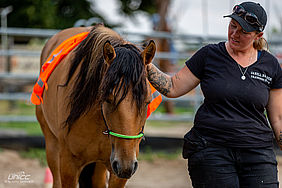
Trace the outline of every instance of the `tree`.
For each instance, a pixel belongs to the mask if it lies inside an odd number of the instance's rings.
[[[95,0],[89,1],[91,0],[0,0],[0,9],[12,5],[14,10],[8,15],[8,27],[43,28],[62,29],[74,26],[75,22],[80,19],[88,19],[92,17],[98,17],[107,27],[114,27],[122,24],[117,24],[115,25],[110,23],[106,20],[98,13],[91,8],[91,2],[95,4]],[[157,31],[171,32],[166,19],[169,5],[170,5],[170,0],[120,0],[121,7],[120,12],[134,19],[135,14],[141,11],[147,13],[151,16],[158,13],[160,20],[154,28]],[[170,51],[170,45],[168,39],[162,39],[158,40],[157,39],[158,51]],[[169,60],[160,60],[159,65],[161,70],[167,73],[173,72],[172,65]],[[166,111],[170,113],[172,112],[172,107],[170,103],[165,103]]]
[[[62,29],[72,27],[78,19],[88,19],[92,17],[96,17],[101,19],[106,25],[110,26],[102,16],[91,9],[91,3],[87,0],[0,0],[0,4],[1,8],[3,8],[12,5],[14,10],[9,14],[8,19],[8,27],[17,27],[40,28],[45,28]]]

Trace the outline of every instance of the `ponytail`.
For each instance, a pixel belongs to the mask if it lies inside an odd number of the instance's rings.
[[[264,50],[268,51],[269,49],[268,43],[267,42],[265,38],[261,37],[259,39],[254,41],[253,43],[253,47],[257,50]]]

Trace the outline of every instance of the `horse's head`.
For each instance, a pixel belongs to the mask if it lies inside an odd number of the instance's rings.
[[[71,91],[68,103],[70,111],[65,123],[69,132],[74,124],[80,124],[82,120],[86,120],[95,118],[95,122],[85,121],[96,130],[101,140],[108,139],[101,145],[105,150],[98,148],[101,152],[100,156],[105,155],[109,156],[110,163],[112,171],[120,178],[128,178],[137,170],[137,157],[139,150],[139,144],[141,140],[143,128],[146,120],[147,112],[147,106],[151,99],[150,87],[147,78],[146,66],[151,62],[155,54],[156,48],[155,43],[151,41],[141,50],[125,41],[116,33],[112,30],[103,26],[99,25],[93,28],[88,35],[77,47],[73,52],[74,56],[70,65],[69,73],[65,85],[70,85]]]
[[[104,59],[108,67],[102,80],[100,88],[102,92],[100,100],[101,106],[101,114],[104,120],[105,126],[105,137],[110,140],[111,147],[112,149],[110,159],[112,170],[119,178],[130,178],[136,170],[138,165],[137,160],[137,156],[139,152],[139,144],[143,135],[143,131],[146,119],[147,111],[147,105],[152,101],[149,83],[146,77],[146,67],[152,60],[155,54],[156,48],[155,43],[151,40],[142,52],[131,44],[125,44],[114,48],[108,40],[104,45],[103,50]]]

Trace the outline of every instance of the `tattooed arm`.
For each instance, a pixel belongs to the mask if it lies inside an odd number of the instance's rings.
[[[200,80],[195,76],[193,74],[188,68],[189,67],[185,66],[177,73],[173,76],[170,76],[162,72],[156,67],[151,63],[147,66],[148,75],[148,79],[150,82],[159,92],[168,97],[173,98],[181,96],[187,93],[197,86],[200,82]]]
[[[268,104],[267,109],[268,117],[276,139],[277,143],[281,150],[282,150],[282,89],[274,89],[270,91],[270,95]]]

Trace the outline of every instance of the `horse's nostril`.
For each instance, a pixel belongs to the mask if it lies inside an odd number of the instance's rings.
[[[118,171],[119,167],[118,160],[117,162],[116,160],[112,162],[112,167],[114,172],[118,174],[119,170]]]
[[[138,167],[138,161],[133,161],[135,162],[127,164],[130,166],[125,165],[125,166],[118,162],[118,160],[113,160],[111,164],[113,172],[120,178],[122,178],[129,179],[136,171]]]

